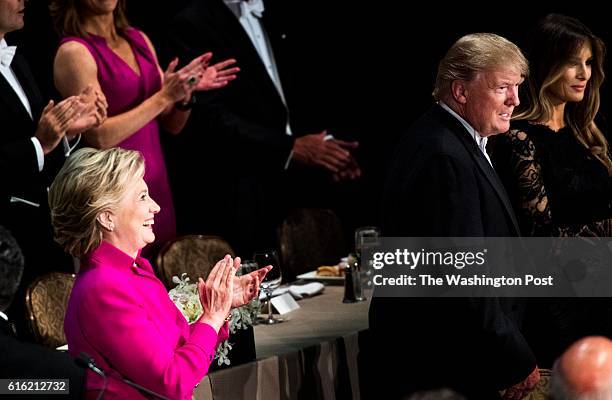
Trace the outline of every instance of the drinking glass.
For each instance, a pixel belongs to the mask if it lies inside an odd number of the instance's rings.
[[[284,322],[283,318],[274,317],[272,312],[271,297],[273,290],[279,287],[282,279],[282,275],[278,256],[275,250],[269,250],[271,251],[256,252],[253,257],[254,260],[259,266],[264,267],[270,265],[273,267],[267,274],[261,283],[261,288],[264,292],[266,296],[268,304],[268,316],[258,320],[259,323],[268,324],[274,324]]]

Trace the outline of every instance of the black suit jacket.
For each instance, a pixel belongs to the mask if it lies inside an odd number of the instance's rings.
[[[381,379],[388,380],[390,386],[397,389],[396,396],[416,390],[439,387],[450,387],[464,393],[470,398],[497,398],[497,391],[522,381],[535,368],[535,359],[519,329],[522,318],[522,304],[512,299],[486,298],[451,298],[443,299],[421,298],[373,298],[370,309],[370,326],[373,337],[372,347],[381,341],[394,344],[393,351],[402,366],[401,372],[394,368],[384,369],[384,356],[374,354],[372,363],[383,370]],[[495,172],[477,146],[474,140],[458,120],[436,105],[413,125],[403,137],[391,164],[383,201],[383,232],[384,236],[425,237],[511,237],[519,234],[515,217],[506,194]],[[406,330],[396,328],[398,319],[403,319]]]
[[[43,171],[39,172],[34,146],[30,139],[34,134],[43,109],[42,96],[24,59],[16,53],[11,66],[29,100],[32,112],[31,118],[5,77],[0,74],[0,125],[2,129],[0,136],[0,176],[3,182],[0,186],[0,224],[9,229],[16,239],[25,257],[25,268],[20,287],[10,311],[18,324],[20,335],[25,332],[23,305],[25,289],[35,278],[47,272],[56,270],[69,272],[73,270],[71,261],[53,240],[47,196],[47,188],[64,160],[61,144],[52,152],[46,156]],[[38,204],[38,207],[12,200],[11,198],[23,199]]]
[[[7,379],[13,378],[45,379],[69,379],[69,395],[45,395],[44,398],[71,399],[82,399],[84,394],[85,380],[85,370],[77,366],[67,353],[56,351],[32,344],[19,341],[14,335],[10,326],[4,319],[0,317],[0,354],[0,378]],[[41,396],[34,396],[20,395],[15,398],[40,398]]]
[[[236,58],[241,69],[237,79],[221,90],[198,93],[199,104],[195,110],[207,110],[208,115],[201,115],[213,128],[224,131],[214,133],[231,136],[225,140],[235,146],[238,142],[248,152],[263,151],[262,158],[254,167],[274,165],[278,170],[282,170],[292,145],[292,138],[286,135],[287,110],[276,88],[250,39],[238,20],[229,8],[220,0],[196,0],[176,16],[170,25],[166,41],[162,43],[162,57],[169,61],[177,55],[183,64],[207,51],[212,51],[216,61],[232,58]],[[274,23],[273,10],[267,5],[261,20],[271,43],[287,102],[291,105],[291,80],[283,60],[285,35],[284,31]],[[198,119],[199,115],[194,115],[194,120]]]
[[[221,0],[198,0],[193,2],[174,18],[160,46],[160,56],[163,65],[177,55],[183,64],[205,52],[212,50],[215,62],[230,58],[236,58],[241,69],[236,80],[223,89],[199,93],[188,124],[182,133],[167,143],[166,151],[176,203],[178,228],[181,233],[211,233],[223,235],[240,254],[251,254],[253,250],[276,246],[275,229],[286,208],[285,166],[295,139],[285,133],[288,111],[291,107],[291,79],[283,58],[286,38],[271,14],[275,11],[267,2],[263,22],[272,46],[287,103],[286,107],[250,39],[233,13]],[[210,194],[203,198],[193,196],[192,183],[184,178],[200,171],[198,182]],[[222,196],[212,195],[223,192]]]

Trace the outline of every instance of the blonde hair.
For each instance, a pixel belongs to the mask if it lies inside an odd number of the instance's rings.
[[[80,257],[98,247],[102,239],[102,228],[97,219],[102,212],[115,210],[119,203],[124,197],[129,186],[144,175],[145,167],[143,158],[139,152],[117,148],[102,150],[86,148],[77,151],[68,159],[58,174],[50,188],[49,201],[55,241],[67,252],[76,257]]]
[[[586,44],[590,44],[593,56],[592,74],[587,84],[583,100],[579,102],[568,102],[565,107],[564,122],[571,130],[577,141],[590,151],[592,155],[604,165],[612,176],[612,161],[610,157],[608,143],[604,135],[594,122],[600,106],[600,89],[605,77],[603,64],[605,55],[605,44],[577,19],[557,14],[550,14],[540,21],[532,35],[532,41],[529,55],[533,68],[533,72],[528,81],[524,95],[524,101],[513,119],[544,123],[552,120],[554,107],[551,88],[562,76],[569,60]]]
[[[83,29],[83,18],[86,11],[84,0],[52,0],[49,6],[50,14],[52,18],[55,29],[61,36],[69,36],[84,37],[88,35]],[[120,33],[124,33],[127,28],[129,28],[129,23],[125,11],[126,0],[118,0],[117,6],[113,12],[115,28]]]
[[[434,89],[432,95],[437,100],[441,100],[450,95],[452,82],[456,80],[471,81],[477,73],[502,68],[512,68],[518,70],[523,77],[527,76],[529,71],[528,63],[521,51],[514,43],[498,35],[490,33],[472,33],[464,36],[457,40],[449,50],[439,64]]]

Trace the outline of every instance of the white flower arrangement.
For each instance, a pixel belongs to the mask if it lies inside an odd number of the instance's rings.
[[[196,321],[203,314],[203,309],[199,299],[197,284],[190,283],[190,279],[186,273],[182,273],[181,277],[173,276],[172,280],[177,286],[169,291],[170,298],[190,324]],[[245,305],[231,310],[231,317],[229,323],[229,327],[230,333],[234,333],[239,329],[246,329],[253,324],[256,319],[260,309],[260,301],[255,299]],[[219,366],[224,365],[230,365],[229,353],[232,349],[232,345],[228,339],[219,344],[216,350],[215,358]]]

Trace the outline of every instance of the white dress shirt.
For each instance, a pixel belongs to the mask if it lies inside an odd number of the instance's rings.
[[[30,104],[26,94],[9,64],[8,66],[0,62],[0,71],[17,95],[28,114],[32,119],[32,113]],[[35,149],[37,158],[38,170],[42,171],[44,164],[44,153],[40,142],[36,137],[32,136],[31,139]],[[0,50],[8,47],[6,41],[3,37],[0,41]]]
[[[486,147],[488,139],[487,137],[483,137],[466,121],[442,101],[439,101],[439,105],[445,110],[458,120],[460,121],[463,126],[467,129],[469,133],[475,141],[479,149],[480,149],[491,166],[493,167],[491,160],[489,156],[486,151]]]
[[[264,5],[262,0],[250,0],[246,1],[240,0],[224,0],[224,2],[230,9],[238,19],[243,28],[249,37],[267,71],[268,74],[277,90],[280,97],[285,107],[287,106],[281,82],[272,48],[267,35],[263,27],[260,19],[264,10]],[[293,135],[287,118],[286,127],[286,135]]]

